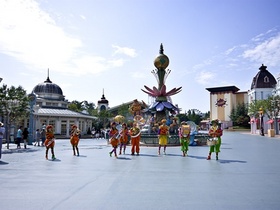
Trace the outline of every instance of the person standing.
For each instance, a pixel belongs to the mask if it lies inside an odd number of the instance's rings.
[[[16,140],[17,144],[17,148],[20,149],[20,147],[21,149],[20,144],[22,140],[22,134],[23,136],[22,132],[23,134],[22,127],[23,126],[20,126],[17,132]]]
[[[0,158],[1,160],[2,152],[2,143],[5,132],[5,128],[3,123],[1,121],[0,124]]]
[[[46,131],[45,127],[43,127],[40,133],[41,137],[40,137],[42,141],[42,144],[41,144],[43,147],[46,139]]]
[[[28,138],[29,132],[27,128],[24,128],[22,135],[23,135],[24,145],[25,150],[27,147]]]
[[[162,145],[164,148],[164,154],[166,154],[166,149],[168,141],[169,129],[169,128],[166,124],[166,119],[162,119],[161,123],[162,123],[159,127],[158,133],[159,145],[158,151],[158,155],[160,155]]]
[[[128,140],[128,129],[126,123],[123,123],[122,125],[122,129],[120,135],[120,148],[119,155],[121,155],[122,153],[122,147],[123,149],[123,153],[124,155],[125,153],[126,147]]]
[[[35,136],[36,140],[34,144],[34,146],[37,146],[35,145],[40,146],[40,141],[41,135],[38,128],[37,130],[36,128],[36,131]]]
[[[181,126],[179,128],[179,136],[181,148],[181,150],[183,153],[183,157],[185,157],[187,155],[189,143],[190,141],[190,125],[186,125],[188,124],[184,121],[182,123],[181,121]]]
[[[46,128],[46,139],[45,143],[46,149],[46,153],[45,157],[47,161],[48,159],[48,152],[50,148],[51,150],[52,156],[52,160],[53,160],[57,159],[55,158],[54,149],[55,143],[54,134],[53,127],[52,125],[48,125]]]
[[[212,152],[216,152],[216,160],[218,160],[218,154],[220,151],[221,141],[221,137],[223,134],[223,132],[220,126],[219,125],[219,121],[218,119],[216,120],[212,120],[211,125],[209,132],[209,134],[211,138],[216,138],[216,144],[211,146],[210,147],[209,154],[207,158],[208,161],[209,159],[210,161]]]
[[[140,151],[140,144],[141,134],[139,126],[138,128],[136,121],[135,123],[134,121],[133,126],[129,131],[129,135],[131,136],[131,147],[132,145],[131,151],[131,155],[134,155],[136,151],[137,155],[139,155]]]

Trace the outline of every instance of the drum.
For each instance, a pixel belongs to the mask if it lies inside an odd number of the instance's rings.
[[[208,146],[212,146],[216,145],[218,140],[217,137],[213,137],[215,138],[211,138],[207,139],[207,144]]]

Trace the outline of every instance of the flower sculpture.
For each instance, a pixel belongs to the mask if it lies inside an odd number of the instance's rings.
[[[146,90],[141,89],[142,91],[146,93],[150,96],[155,98],[156,99],[154,103],[145,111],[148,111],[154,113],[156,113],[156,117],[157,121],[159,121],[164,118],[166,118],[167,113],[165,111],[169,111],[173,113],[179,110],[178,109],[178,108],[174,106],[168,98],[180,92],[182,88],[183,87],[175,88],[174,88],[166,92],[166,88],[165,81],[171,70],[167,69],[166,71],[166,69],[169,64],[169,59],[163,52],[163,47],[161,43],[159,54],[154,61],[154,66],[155,64],[156,69],[152,71],[152,72],[156,78],[158,83],[158,88],[154,87],[150,88],[145,85],[144,86]]]

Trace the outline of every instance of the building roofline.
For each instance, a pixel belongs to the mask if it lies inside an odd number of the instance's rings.
[[[225,86],[221,87],[217,87],[207,88],[205,89],[207,90],[211,93],[224,92],[231,92],[235,93],[239,91],[240,89],[235,86]]]

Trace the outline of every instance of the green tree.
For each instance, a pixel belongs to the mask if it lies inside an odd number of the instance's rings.
[[[248,108],[245,103],[238,103],[235,109],[234,107],[231,111],[231,112],[230,116],[229,116],[233,123],[233,125],[245,127],[249,127],[250,116],[249,118],[248,113]]]
[[[0,105],[1,107],[0,112],[2,116],[5,116],[9,118],[9,122],[8,123],[16,124],[21,123],[23,119],[27,117],[29,113],[29,107],[28,109],[29,104],[29,100],[25,90],[20,86],[16,87],[15,86],[7,87],[7,85],[3,85],[0,89]]]

